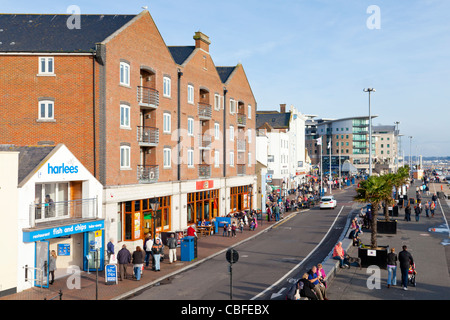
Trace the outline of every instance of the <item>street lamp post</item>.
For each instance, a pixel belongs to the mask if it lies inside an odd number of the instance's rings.
[[[410,155],[409,160],[410,166],[410,170],[412,170],[412,140],[413,136],[409,136],[408,138],[410,139]]]
[[[398,128],[400,123],[401,122],[397,121],[393,123],[396,125],[396,132],[394,134],[394,138],[397,137],[396,141],[397,145],[396,156],[396,170],[398,173],[399,163],[399,155],[398,157],[399,151],[399,130]]]
[[[371,111],[371,92],[375,92],[377,91],[373,88],[368,88],[363,90],[364,92],[368,92],[369,94],[369,176],[373,175],[372,174],[372,130]]]
[[[154,198],[150,200],[150,206],[152,210],[152,222],[153,226],[152,230],[153,234],[153,240],[157,239],[156,238],[156,215],[159,208],[159,203],[157,199],[158,198]]]

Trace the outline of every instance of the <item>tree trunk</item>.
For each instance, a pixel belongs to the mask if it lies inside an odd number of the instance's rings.
[[[373,203],[371,204],[372,214],[372,224],[371,243],[371,247],[372,249],[376,249],[378,247],[377,242],[377,219],[378,207],[378,203]]]
[[[384,212],[385,220],[388,221],[389,221],[389,211],[387,202],[384,202]]]

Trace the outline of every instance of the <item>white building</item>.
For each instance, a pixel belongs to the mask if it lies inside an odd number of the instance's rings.
[[[66,276],[68,270],[94,270],[95,267],[91,245],[98,249],[100,270],[103,266],[105,241],[104,236],[105,225],[101,210],[103,187],[63,144],[55,146],[20,147],[10,146],[0,146],[0,160],[2,167],[0,174],[1,188],[0,197],[9,199],[3,202],[8,207],[2,212],[1,223],[2,239],[0,247],[8,259],[2,259],[0,266],[0,296],[22,291],[33,286],[49,287],[49,275],[48,271],[50,252],[54,249],[57,255],[55,278]]]
[[[289,189],[295,188],[302,182],[309,170],[309,165],[306,161],[305,138],[305,125],[306,117],[298,111],[292,105],[287,113],[285,109],[286,105],[282,104],[279,111],[257,111],[257,129],[264,131],[268,139],[268,153],[267,168],[268,174],[271,178],[271,185],[278,191],[285,195]]]

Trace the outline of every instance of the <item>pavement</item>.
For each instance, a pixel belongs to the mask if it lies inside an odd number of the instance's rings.
[[[336,260],[331,259],[330,255],[323,261],[324,269],[327,275],[328,293],[328,299],[334,300],[450,300],[450,247],[448,225],[443,212],[450,216],[450,207],[446,200],[440,200],[434,218],[426,218],[424,213],[420,216],[420,221],[416,222],[413,214],[410,222],[404,221],[404,210],[399,211],[397,234],[393,235],[378,235],[378,245],[388,245],[395,248],[398,254],[403,244],[407,245],[415,260],[418,273],[417,278],[417,286],[405,291],[400,288],[400,270],[397,271],[397,280],[398,286],[388,289],[386,285],[387,270],[378,270],[378,274],[367,273],[370,269],[353,267],[349,269],[340,269]],[[161,264],[161,272],[155,272],[145,268],[141,281],[125,279],[116,285],[109,285],[105,284],[104,272],[99,272],[97,277],[95,272],[81,272],[78,283],[69,277],[58,279],[48,288],[34,288],[0,298],[0,300],[41,300],[60,299],[59,293],[62,292],[61,300],[121,300],[126,299],[152,286],[158,286],[177,274],[226,252],[229,249],[253,238],[283,221],[275,222],[259,221],[257,231],[251,231],[246,228],[242,234],[238,230],[236,238],[223,237],[220,229],[218,234],[199,238],[197,243],[198,251],[198,258],[191,262],[179,261],[169,264],[167,257]],[[352,256],[357,256],[357,248],[351,245],[351,241],[347,238],[348,230],[344,230],[342,237],[343,247]],[[361,237],[363,243],[370,244],[370,232],[365,232]],[[441,184],[431,186],[430,191],[440,191]],[[415,184],[410,190],[408,196],[415,196]],[[335,195],[346,190],[334,190]],[[73,290],[67,287],[79,284]],[[180,258],[180,247],[177,251],[178,260]],[[444,186],[446,193],[450,193],[448,187]],[[431,197],[423,196],[423,202]],[[285,218],[289,217],[292,213],[286,213]],[[132,272],[131,264],[127,271]]]
[[[334,269],[334,274],[327,290],[329,300],[450,300],[450,238],[448,226],[448,217],[450,217],[450,209],[448,200],[439,199],[434,218],[427,218],[424,210],[417,223],[413,212],[411,216],[411,222],[404,221],[404,209],[400,209],[397,221],[397,233],[393,235],[383,234],[378,234],[378,245],[395,248],[397,254],[402,250],[402,246],[406,245],[414,260],[417,272],[416,279],[416,287],[408,286],[407,292],[401,288],[401,272],[397,267],[397,286],[387,287],[387,270],[372,268],[364,268],[352,267],[348,269]],[[342,244],[350,256],[358,257],[358,248],[353,246],[347,238]],[[441,184],[431,184],[430,195],[422,195],[422,202],[431,199],[432,192],[441,190]],[[365,232],[360,239],[365,244],[370,244],[371,232]],[[408,190],[408,197],[415,197],[415,187],[419,184],[417,183]],[[443,190],[446,194],[450,194],[448,187],[444,183]],[[442,213],[446,213],[447,217]]]

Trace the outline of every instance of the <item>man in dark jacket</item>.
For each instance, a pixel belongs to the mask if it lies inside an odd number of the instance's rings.
[[[398,260],[400,264],[401,273],[402,277],[402,282],[403,290],[407,290],[408,278],[408,272],[410,265],[414,264],[413,258],[411,254],[407,251],[407,247],[405,244],[402,248],[404,249],[398,255]]]
[[[167,245],[169,248],[169,259],[170,265],[173,261],[177,261],[176,251],[177,245],[177,240],[174,233],[172,233],[170,237],[167,241]]]
[[[131,261],[131,254],[124,243],[122,247],[122,249],[118,252],[117,257],[117,261],[119,265],[119,280],[122,282],[123,278],[127,279],[127,266]]]

